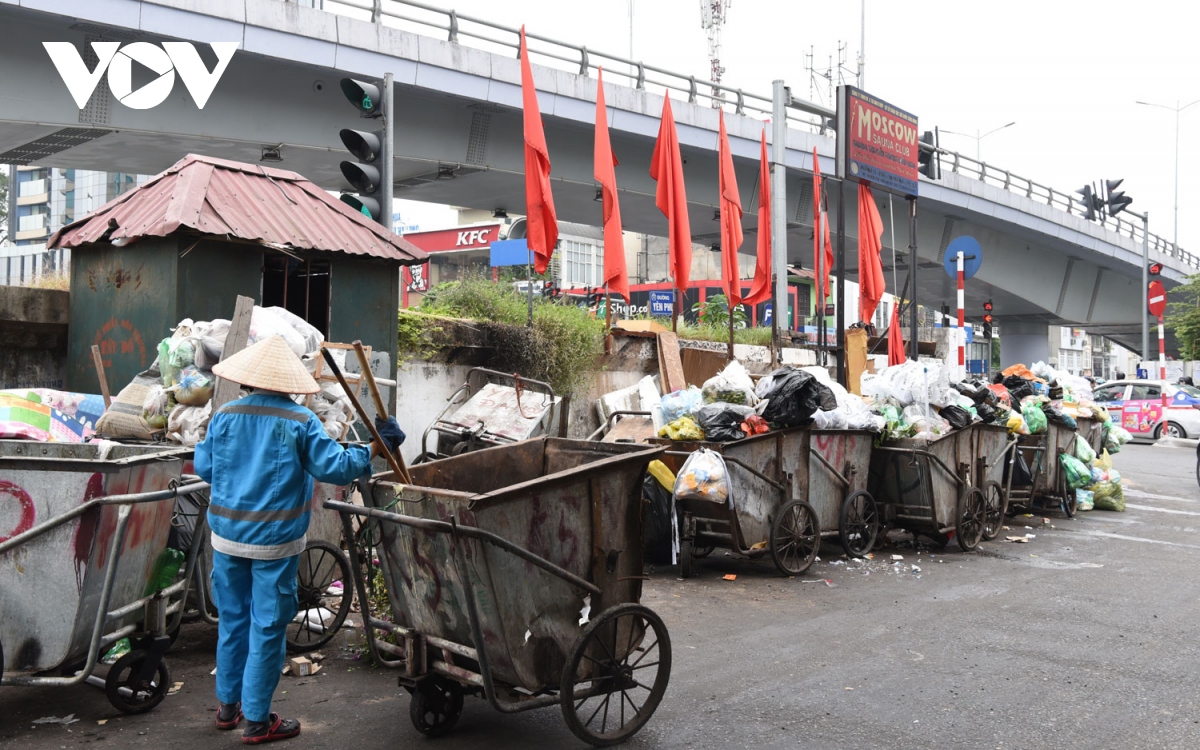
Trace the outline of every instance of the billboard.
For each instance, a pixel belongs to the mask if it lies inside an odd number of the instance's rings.
[[[872,186],[903,196],[916,196],[918,191],[919,146],[917,117],[852,86],[840,86],[838,96],[836,177],[856,182],[869,182]]]

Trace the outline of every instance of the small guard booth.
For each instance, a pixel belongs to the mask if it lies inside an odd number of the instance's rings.
[[[90,347],[99,344],[109,383],[118,389],[153,362],[157,345],[183,317],[197,320],[230,319],[238,295],[252,297],[260,306],[283,306],[320,330],[329,341],[361,341],[388,355],[395,378],[401,266],[426,263],[427,255],[411,243],[354,210],[295,172],[190,154],[143,185],[56,232],[47,247],[72,249],[66,388],[78,392],[100,392]]]

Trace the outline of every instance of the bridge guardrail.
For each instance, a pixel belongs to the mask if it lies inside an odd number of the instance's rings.
[[[586,76],[602,66],[611,78],[624,78],[633,89],[646,90],[651,86],[685,96],[687,101],[725,108],[732,107],[735,114],[765,119],[772,114],[772,97],[678,73],[623,57],[568,43],[527,31],[531,54],[542,64]],[[387,19],[439,31],[452,43],[463,43],[464,38],[472,40],[471,46],[493,53],[518,57],[520,29],[496,23],[413,0],[325,0],[323,9],[381,24]],[[957,152],[935,148],[953,173],[966,175],[1077,216],[1086,216],[1082,202],[1072,193],[1065,193]],[[792,97],[788,104],[788,122],[820,134],[827,132],[836,113],[828,108]],[[1193,269],[1200,269],[1200,258],[1157,235],[1149,233],[1149,245],[1157,251]],[[1104,227],[1141,244],[1144,231],[1142,225],[1117,217],[1105,217]]]

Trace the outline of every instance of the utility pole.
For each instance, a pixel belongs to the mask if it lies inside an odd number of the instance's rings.
[[[791,97],[790,91],[781,80],[774,80],[773,85],[772,138],[771,149],[771,237],[773,274],[774,278],[773,311],[773,334],[776,356],[781,356],[782,337],[779,332],[788,328],[789,300],[788,296],[786,171],[785,162],[787,128],[786,109]]]

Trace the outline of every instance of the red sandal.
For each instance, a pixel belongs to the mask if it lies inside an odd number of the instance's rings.
[[[298,720],[292,719],[282,719],[277,713],[271,713],[267,722],[250,722],[244,732],[242,738],[243,744],[258,744],[288,739],[298,736],[301,730],[301,726]]]
[[[218,730],[231,730],[236,729],[243,717],[239,703],[230,704],[220,704],[215,723]]]

